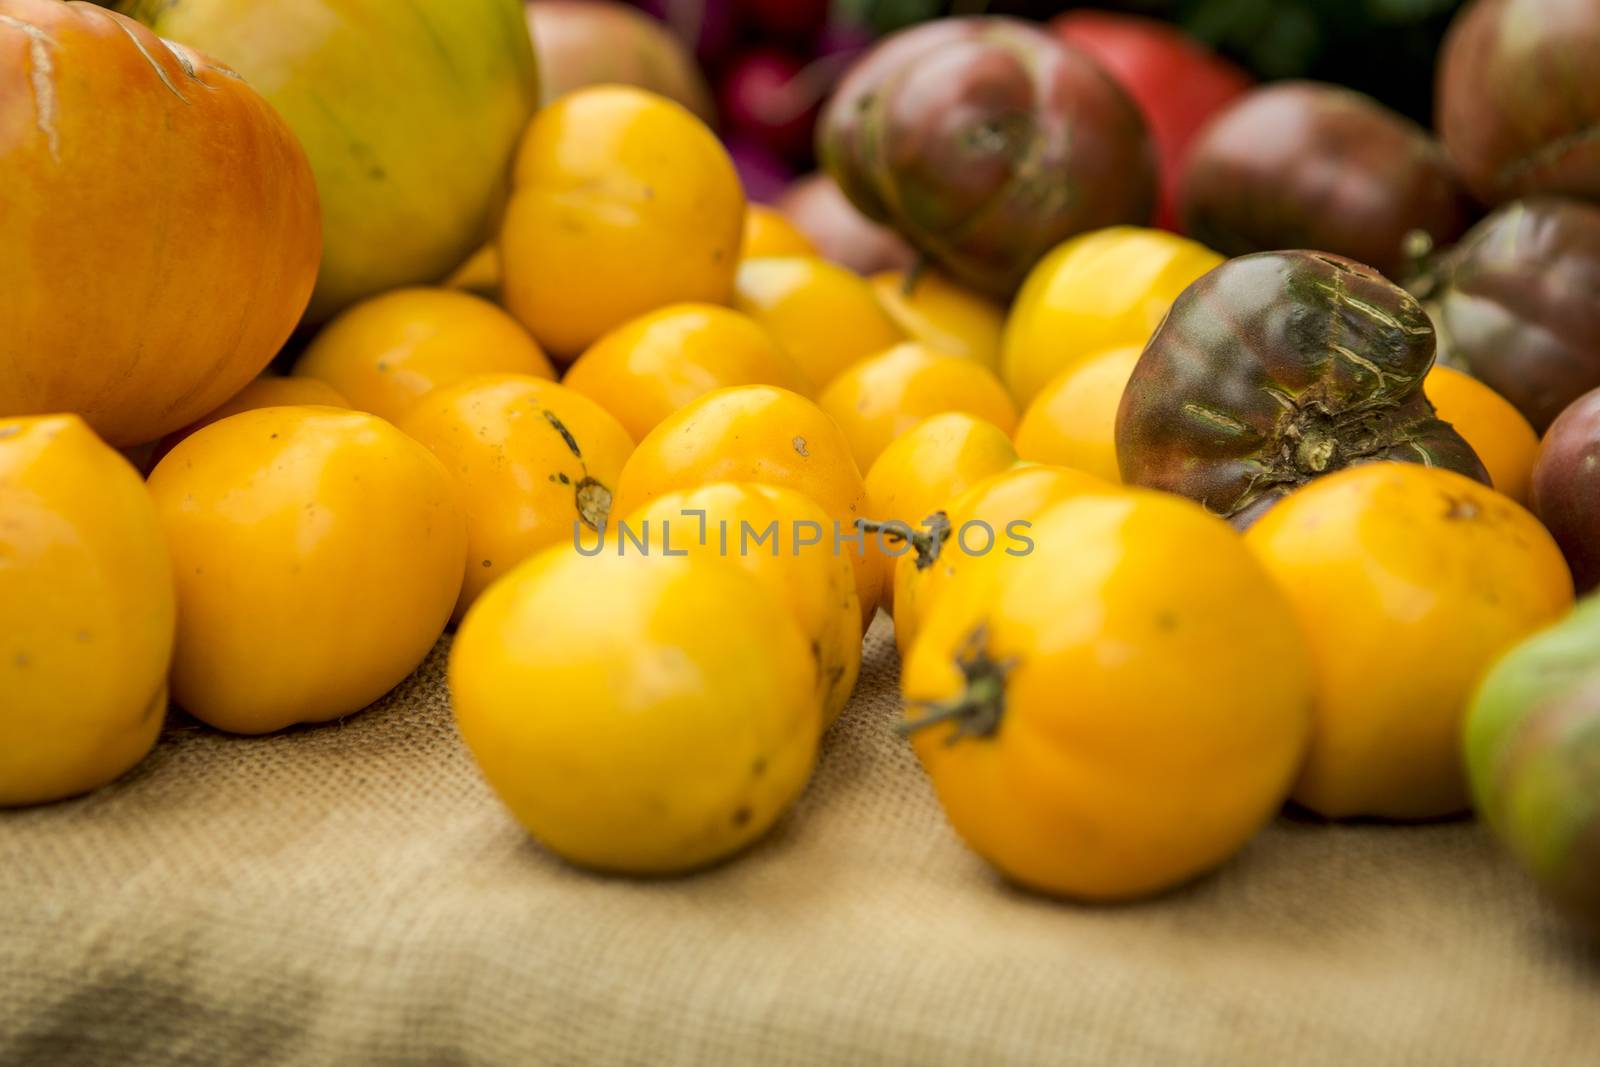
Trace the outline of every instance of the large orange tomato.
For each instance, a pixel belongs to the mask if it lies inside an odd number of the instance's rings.
[[[1435,406],[1439,418],[1452,425],[1478,455],[1489,475],[1494,488],[1522,504],[1528,503],[1534,463],[1539,450],[1540,436],[1511,402],[1477,379],[1453,368],[1436,365],[1427,375],[1424,385],[1425,395]]]
[[[119,446],[146,442],[193,421],[232,396],[261,371],[292,331],[313,290],[321,244],[316,189],[304,151],[274,109],[230,70],[99,6],[50,0],[0,0],[0,325],[0,415],[71,411],[81,415],[106,440]]]

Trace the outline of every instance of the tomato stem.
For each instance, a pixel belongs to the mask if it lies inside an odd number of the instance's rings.
[[[896,730],[903,737],[942,723],[953,723],[955,727],[944,740],[944,744],[953,745],[965,738],[986,738],[994,736],[999,730],[1004,714],[1006,680],[1015,663],[993,659],[986,650],[987,628],[981,624],[969,636],[957,654],[956,665],[962,672],[964,684],[960,694],[947,700],[912,702],[907,709],[919,709],[924,713],[897,723]]]
[[[885,534],[896,541],[908,541],[916,554],[915,565],[918,570],[925,570],[937,561],[943,544],[950,532],[949,519],[944,511],[938,511],[923,520],[923,529],[912,529],[904,522],[897,520],[877,520],[857,519],[857,527],[863,532],[876,535]]]

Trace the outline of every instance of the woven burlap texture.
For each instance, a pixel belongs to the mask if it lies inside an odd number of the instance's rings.
[[[856,699],[828,738],[817,776],[799,806],[762,845],[728,865],[688,878],[648,882],[592,877],[553,861],[513,824],[480,778],[454,732],[442,679],[445,645],[387,701],[344,724],[249,740],[175,723],[150,759],[123,781],[86,799],[0,816],[0,1064],[145,1064],[804,1064],[1547,1064],[1600,1062],[1600,968],[1475,825],[1355,826],[1282,819],[1220,873],[1150,904],[1100,909],[1054,903],[1007,888],[954,838],[908,748],[890,729],[898,708],[892,639],[879,620]]]

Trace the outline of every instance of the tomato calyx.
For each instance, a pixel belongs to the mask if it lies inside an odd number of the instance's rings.
[[[903,737],[943,723],[950,723],[955,727],[943,741],[948,747],[968,738],[986,739],[994,737],[999,731],[1004,716],[1006,679],[1015,666],[1014,660],[996,660],[987,652],[987,625],[980,624],[969,636],[957,654],[955,662],[963,677],[961,692],[946,700],[916,701],[907,706],[922,713],[897,724],[896,731]]]
[[[950,533],[950,523],[946,512],[940,510],[925,518],[920,529],[912,529],[904,522],[897,520],[876,520],[858,519],[855,524],[861,532],[874,535],[883,535],[892,541],[909,543],[915,554],[914,564],[917,570],[926,570],[938,560],[942,548]]]

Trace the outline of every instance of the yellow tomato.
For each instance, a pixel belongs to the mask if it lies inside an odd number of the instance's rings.
[[[1057,466],[1021,463],[982,479],[943,503],[935,514],[943,521],[924,522],[912,549],[895,560],[892,589],[895,637],[902,658],[907,656],[925,615],[938,598],[943,586],[973,558],[1009,548],[1026,549],[1033,518],[1048,505],[1082,493],[1115,491],[1112,485],[1079,471]]]
[[[172,676],[173,700],[205,723],[237,733],[262,735],[295,724],[327,721],[359,711],[400,682],[422,661],[446,624],[461,586],[466,550],[465,525],[456,489],[445,469],[426,449],[383,420],[361,412],[320,407],[278,407],[236,414],[196,433],[163,458],[148,482],[174,559],[179,622]]]
[[[818,252],[813,243],[778,210],[765,204],[751,203],[747,208],[741,254],[741,258],[757,258],[777,256],[817,256]]]
[[[1222,257],[1196,243],[1167,232],[1133,227],[1114,227],[1074,237],[1047,254],[1029,273],[1008,316],[1002,345],[1001,374],[1019,405],[1027,406],[1046,383],[1078,361],[1108,348],[1144,345],[1178,295],[1192,282],[1223,262]]]
[[[138,763],[155,744],[167,707],[166,677],[174,639],[175,605],[171,565],[152,503],[137,472],[74,415],[0,419],[0,807],[49,802],[85,792],[110,782]]]
[[[853,363],[904,340],[904,334],[886,314],[866,281],[844,268],[815,257],[792,256],[748,259],[739,264],[733,305],[767,328],[812,382],[820,388]]]
[[[1007,433],[991,423],[968,414],[951,412],[932,416],[897,438],[876,458],[865,479],[870,516],[878,524],[901,524],[915,532],[946,502],[976,482],[1014,465],[1018,458]],[[894,611],[892,574],[898,558],[914,551],[914,546],[890,526],[876,530],[871,540],[873,553],[879,556],[886,575],[881,599],[886,610]]]
[[[826,723],[830,725],[844,708],[856,683],[862,655],[862,616],[852,568],[844,556],[834,551],[829,534],[833,520],[819,504],[795,489],[763,484],[720,482],[660,496],[623,520],[629,534],[617,530],[624,551],[646,551],[653,554],[712,554],[731,560],[769,585],[787,604],[806,636],[817,668],[818,700]]]
[[[355,407],[394,422],[430,391],[485,373],[517,373],[552,379],[555,372],[539,347],[514,319],[490,302],[466,293],[443,289],[414,288],[395,291],[367,300],[345,311],[319,333],[294,366],[293,375],[320,379],[337,389]]]
[[[998,370],[1005,309],[988,298],[964,288],[933,270],[923,270],[913,275],[909,285],[906,271],[885,271],[872,276],[869,282],[884,310],[909,337],[933,348],[980,364],[992,370]]]
[[[856,363],[834,378],[819,397],[818,403],[843,429],[859,467],[868,469],[890,442],[928,417],[947,412],[964,412],[985,420],[1010,435],[1016,425],[1016,410],[1004,387],[990,370],[975,362],[959,358],[910,341]]]
[[[1070,466],[1114,483],[1121,481],[1115,442],[1116,417],[1123,393],[1143,350],[1137,346],[1124,346],[1093,355],[1068,368],[1045,385],[1025,411],[1014,435],[1018,454],[1024,460]]]
[[[1495,488],[1523,505],[1528,502],[1533,466],[1540,444],[1538,434],[1516,408],[1487,385],[1457,370],[1436,365],[1425,379],[1425,393],[1436,408],[1439,417],[1454,426],[1478,455],[1490,475]]]
[[[538,550],[557,543],[571,544],[590,531],[603,530],[610,512],[611,496],[634,442],[615,418],[587,398],[558,384],[524,375],[486,375],[435,391],[418,403],[398,425],[401,430],[427,447],[456,479],[467,520],[466,572],[453,618],[458,619],[489,584]]]
[[[481,248],[451,273],[442,284],[444,288],[462,290],[498,302],[500,294],[500,260],[497,245],[489,244]]]
[[[726,857],[759,838],[798,797],[814,764],[821,724],[810,655],[798,625],[769,586],[727,562],[705,554],[683,558],[608,553],[587,559],[568,548],[553,548],[528,561],[490,589],[468,614],[452,647],[449,670],[452,703],[460,732],[488,781],[521,824],[545,846],[571,863],[612,872],[652,874],[688,871]]]
[[[229,416],[245,411],[278,406],[313,405],[346,408],[351,406],[348,400],[332,386],[320,379],[307,377],[282,377],[268,374],[257,378],[229,400],[196,422],[164,438],[157,449],[157,458],[200,429]]]
[[[1316,664],[1317,692],[1313,745],[1294,791],[1295,800],[1326,816],[1437,817],[1465,811],[1469,800],[1460,755],[1460,727],[1471,695],[1486,669],[1519,639],[1560,617],[1573,603],[1572,581],[1555,542],[1529,513],[1505,497],[1453,472],[1411,464],[1383,463],[1353,467],[1313,482],[1277,503],[1247,533],[1248,540],[1294,604]],[[1191,549],[1188,560],[1207,559]]]
[[[708,393],[662,422],[640,443],[621,474],[612,513],[625,516],[665,493],[723,481],[753,481],[788,487],[812,497],[834,520],[835,528],[824,533],[828,547],[847,555],[853,565],[864,627],[874,617],[884,577],[879,556],[867,551],[867,539],[859,534],[856,523],[867,516],[866,489],[841,430],[819,407],[799,394],[776,387],[756,385],[727,388]]]
[[[567,371],[563,384],[589,397],[614,414],[638,441],[669,415],[704,394],[718,388],[750,384],[769,384],[809,395],[811,383],[773,338],[749,317],[729,309],[705,304],[675,304],[638,317],[600,337]]]
[[[500,233],[502,292],[506,305],[554,356],[569,361],[604,333],[637,316],[671,303],[691,301],[725,303],[731,295],[744,223],[745,203],[741,185],[726,151],[698,118],[676,103],[632,87],[600,86],[567,93],[538,113],[527,130],[516,159],[513,192]]]
[[[1078,496],[1052,505],[1034,518],[1028,554],[989,553],[956,575],[930,610],[906,664],[902,682],[913,743],[952,825],[971,847],[1013,881],[1043,892],[1090,900],[1118,900],[1149,895],[1189,880],[1229,859],[1280,808],[1304,754],[1309,726],[1312,671],[1291,610],[1262,567],[1225,522],[1176,497],[1133,491]]]

